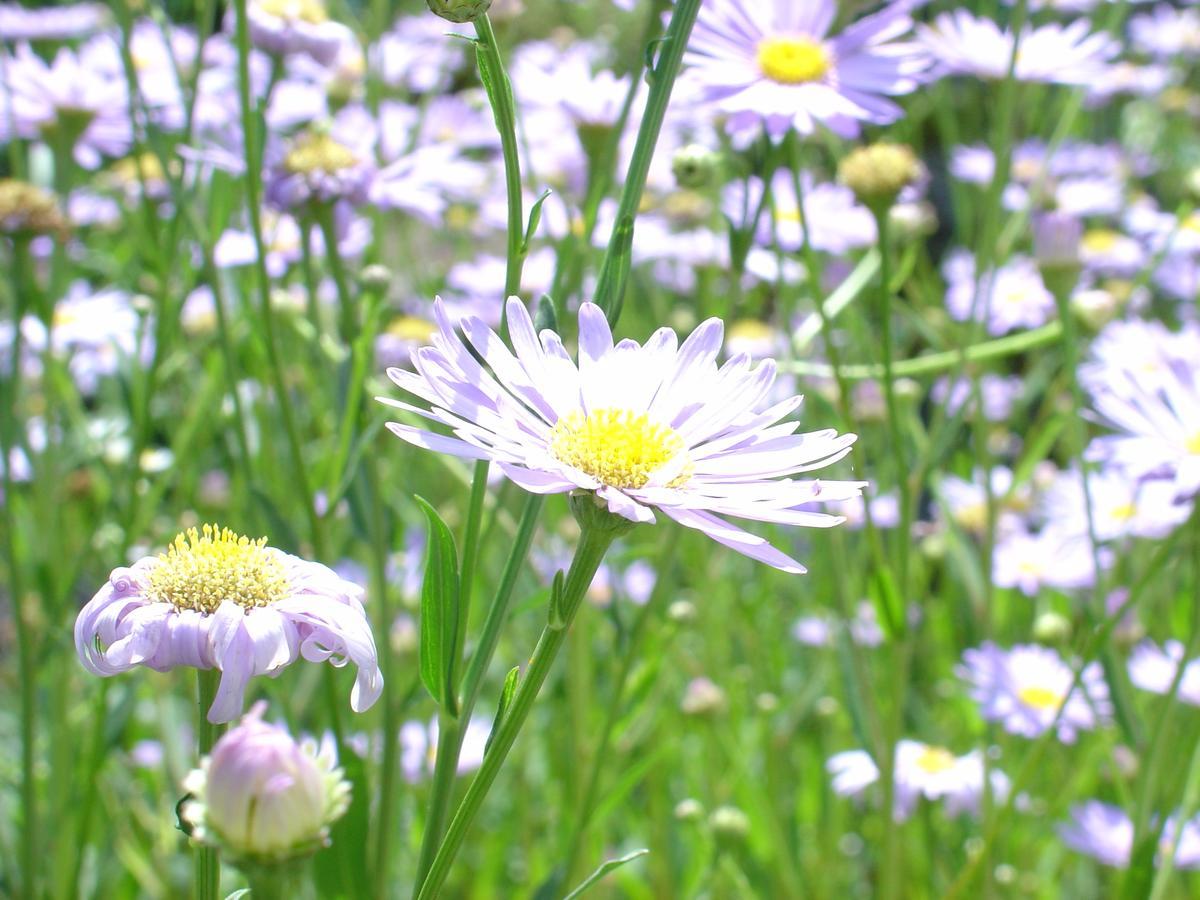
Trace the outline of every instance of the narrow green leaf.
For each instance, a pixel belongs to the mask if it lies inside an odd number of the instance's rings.
[[[566,621],[565,611],[563,610],[564,580],[563,572],[559,570],[554,577],[551,587],[548,621],[548,628],[555,630],[560,630],[565,627]]]
[[[558,332],[557,315],[553,299],[547,294],[542,294],[539,299],[535,313],[534,322],[535,328],[538,333],[546,329]]]
[[[519,681],[520,667],[513,667],[507,674],[505,679],[491,731],[485,745],[484,754],[486,755],[498,730],[515,694]]]
[[[530,210],[527,226],[521,248],[522,255],[526,255],[529,251],[530,244],[535,234],[540,221],[542,208],[544,203],[553,192],[547,188],[534,202]]]
[[[434,508],[420,496],[415,496],[416,501],[426,516],[429,524],[421,602],[419,660],[420,678],[432,697],[452,716],[457,716],[455,657],[456,640],[459,617],[459,591],[457,555],[452,534]]]
[[[642,848],[631,852],[621,857],[605,861],[583,882],[576,888],[564,897],[564,900],[574,900],[579,897],[588,889],[593,886],[610,872],[626,864],[631,861],[649,853],[648,848]]]

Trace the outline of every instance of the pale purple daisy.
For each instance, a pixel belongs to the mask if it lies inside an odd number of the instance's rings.
[[[1086,19],[1078,19],[1068,25],[1050,23],[1040,27],[1023,29],[1017,47],[1014,77],[1017,81],[1068,84],[1086,84],[1102,75],[1109,60],[1119,53],[1119,44],[1103,32],[1091,32],[1091,23]],[[940,14],[930,25],[920,24],[916,29],[918,40],[937,61],[939,70],[946,74],[966,74],[988,79],[1000,79],[1006,77],[1014,51],[1014,35],[989,19],[977,18],[964,8]]]
[[[179,535],[165,554],[141,558],[130,567],[114,569],[108,582],[80,612],[75,625],[75,647],[84,666],[95,675],[110,676],[140,665],[164,672],[180,666],[221,670],[220,684],[207,718],[214,723],[229,722],[241,713],[248,681],[254,675],[276,676],[300,656],[311,662],[329,661],[338,667],[352,660],[359,670],[351,695],[351,709],[362,712],[377,700],[384,686],[373,637],[361,600],[362,590],[319,563],[306,561],[227,530],[205,525],[202,534],[193,528]]]
[[[1073,743],[1079,731],[1090,730],[1107,723],[1112,711],[1101,666],[1093,661],[1084,667],[1080,685],[1073,690],[1074,673],[1055,651],[1036,645],[1018,645],[1006,650],[989,641],[979,647],[965,651],[962,665],[957,668],[957,674],[971,685],[971,696],[979,704],[982,716],[989,721],[999,721],[1007,731],[1032,739],[1046,731],[1057,718],[1056,733],[1064,743]]]
[[[1164,478],[1171,479],[1177,500],[1188,499],[1200,491],[1200,368],[1193,359],[1185,362],[1172,360],[1149,371],[1123,364],[1118,360],[1103,369],[1091,367],[1084,371],[1085,384],[1092,396],[1092,405],[1103,422],[1117,429],[1118,433],[1094,438],[1088,449],[1088,457],[1117,465],[1133,478]]]
[[[1006,532],[996,544],[993,561],[992,578],[996,586],[1017,589],[1033,598],[1044,586],[1064,590],[1079,590],[1091,587],[1096,580],[1095,557],[1087,534],[1065,528],[1063,523],[1057,521],[1034,535],[1018,527]],[[1103,549],[1099,552],[1100,564],[1106,567],[1111,563],[1111,551]]]
[[[1099,801],[1092,800],[1072,808],[1070,821],[1059,824],[1060,838],[1071,848],[1095,859],[1104,865],[1116,868],[1125,868],[1129,864],[1135,833],[1133,822],[1120,807]],[[1177,816],[1173,815],[1165,823],[1160,837],[1155,865],[1160,864],[1165,853],[1174,852],[1174,867],[1181,869],[1200,869],[1200,816],[1187,821],[1180,830]]]
[[[917,88],[930,60],[918,45],[896,41],[912,29],[911,2],[891,2],[881,11],[849,25],[840,35],[829,35],[839,5],[833,0],[773,0],[765,3],[742,0],[716,0],[703,4],[690,41],[686,61],[690,68],[687,78],[696,85],[700,99],[726,118],[730,132],[754,131],[761,125],[776,139],[793,127],[802,134],[813,133],[818,122],[845,138],[858,134],[859,123],[888,124],[901,118],[903,109],[886,97],[910,93]]]
[[[942,747],[902,738],[896,745],[894,767],[895,789],[893,815],[896,821],[904,821],[909,817],[922,797],[932,801],[944,800],[947,815],[954,816],[964,812],[977,813],[983,793],[984,770],[982,753],[977,750],[960,757]],[[859,749],[836,754],[828,760],[826,767],[833,777],[833,790],[841,796],[859,796],[878,780],[880,772],[869,752]],[[1006,774],[993,768],[990,775],[994,797],[1001,801],[1008,795],[1010,784]]]
[[[41,8],[29,8],[17,3],[1,3],[0,8],[0,39],[11,41],[63,40],[81,37],[102,28],[112,17],[104,3],[80,3],[62,6],[45,6]]]
[[[1184,664],[1184,646],[1177,640],[1168,640],[1161,649],[1149,640],[1140,644],[1132,651],[1128,664],[1128,669],[1131,682],[1140,689],[1162,695],[1168,694],[1180,665],[1185,667],[1176,695],[1180,700],[1191,705],[1200,706],[1200,659],[1194,659]]]
[[[382,402],[450,427],[453,437],[395,422],[388,426],[397,436],[418,446],[470,459],[491,460],[516,484],[539,494],[589,491],[613,513],[634,522],[653,522],[655,509],[743,554],[787,572],[804,572],[804,567],[763,539],[723,520],[725,515],[784,525],[829,527],[843,519],[802,508],[811,501],[844,499],[860,494],[863,482],[806,480],[789,477],[830,465],[848,454],[856,437],[829,430],[797,435],[798,422],[779,421],[799,407],[800,396],[767,405],[777,370],[772,360],[753,366],[746,355],[737,355],[718,367],[724,326],[718,318],[705,321],[680,345],[673,329],[661,328],[643,345],[628,339],[615,343],[603,311],[588,302],[579,311],[579,363],[572,360],[554,331],[536,333],[526,307],[514,296],[506,305],[515,354],[477,317],[466,317],[461,323],[471,350],[456,333],[440,300],[434,304],[438,330],[431,345],[414,353],[415,373],[393,368],[387,373],[398,386],[429,404],[429,409],[382,398]]]
[[[254,46],[270,54],[282,57],[298,54],[308,55],[321,64],[328,65],[335,61],[342,46],[355,41],[354,33],[344,25],[331,20],[322,0],[249,0],[246,11],[249,35]],[[227,29],[232,33],[234,29],[234,17],[231,10],[227,22]]]
[[[435,766],[438,744],[439,727],[437,719],[433,718],[428,723],[414,720],[406,722],[401,726],[399,737],[401,749],[400,767],[405,780],[411,783],[417,783],[431,776]],[[482,717],[472,716],[468,721],[464,732],[456,770],[457,775],[467,774],[479,768],[482,763],[487,742],[491,732],[491,724]]]
[[[959,321],[966,321],[986,316],[987,333],[998,336],[1018,328],[1034,328],[1045,324],[1056,312],[1054,297],[1046,288],[1035,263],[1028,257],[1015,255],[996,270],[991,270],[977,279],[975,261],[969,252],[959,250],[951,253],[943,265],[943,272],[947,282],[946,305],[951,317]]]

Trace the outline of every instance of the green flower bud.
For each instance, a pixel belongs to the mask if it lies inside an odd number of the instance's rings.
[[[712,183],[716,176],[720,165],[720,155],[709,148],[696,144],[690,144],[677,151],[672,159],[672,171],[677,183],[680,187],[693,189],[703,187]]]
[[[464,23],[473,21],[487,12],[491,5],[491,0],[426,0],[428,8],[436,15],[454,23]]]

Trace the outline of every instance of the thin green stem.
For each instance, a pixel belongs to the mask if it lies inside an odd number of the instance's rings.
[[[248,213],[256,249],[255,263],[265,340],[276,404],[283,422],[295,477],[314,544],[320,546],[321,525],[316,511],[297,426],[288,393],[270,294],[270,280],[266,268],[266,247],[263,237],[260,202],[262,194],[260,163],[258,116],[252,104],[249,65],[250,45],[247,15],[247,0],[235,0],[236,18],[236,44],[238,52],[238,87],[246,166],[245,176]]]
[[[197,757],[202,758],[210,753],[216,740],[218,728],[208,720],[208,712],[215,698],[220,672],[214,669],[201,669],[197,671],[198,687],[197,715],[196,719]],[[196,900],[217,900],[219,892],[219,862],[216,848],[204,845],[198,845],[195,852],[194,873],[194,893]]]
[[[486,672],[496,648],[516,582],[529,550],[544,501],[540,495],[529,494],[495,595],[489,607],[478,645],[471,658],[463,683],[457,721],[445,716],[439,716],[439,739],[431,790],[430,803],[414,885],[414,897],[418,895],[436,855],[448,812],[464,731],[459,724],[469,722]]]
[[[561,605],[561,621],[553,621],[544,628],[525,673],[508,709],[492,736],[491,743],[483,762],[454,817],[417,896],[417,900],[430,900],[438,896],[468,831],[528,716],[570,628],[590,584],[617,532],[606,528],[584,526],[575,555],[565,580]]]
[[[501,141],[507,199],[507,237],[505,298],[519,293],[523,260],[524,223],[520,166],[516,129],[516,109],[512,89],[489,17],[485,14],[475,20],[477,59]]]
[[[567,844],[562,885],[567,886],[575,883],[575,872],[584,835],[591,820],[604,762],[608,761],[608,749],[625,697],[625,690],[652,614],[656,614],[672,586],[670,573],[682,530],[676,527],[669,530],[666,541],[661,547],[655,567],[658,576],[648,602],[641,607],[627,638],[613,689],[606,709],[604,722],[595,748],[592,753],[581,802]]]
[[[654,151],[687,44],[701,5],[701,0],[678,0],[665,34],[660,44],[658,60],[649,73],[650,86],[645,112],[641,121],[615,216],[615,223],[599,273],[594,298],[613,325],[618,319],[622,308],[625,283],[629,268],[635,218],[639,208]]]

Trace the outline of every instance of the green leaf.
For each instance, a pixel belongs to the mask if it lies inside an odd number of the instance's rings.
[[[563,900],[574,900],[579,897],[588,889],[597,883],[607,874],[631,861],[649,853],[648,849],[642,848],[631,852],[621,857],[605,861],[583,882],[575,889],[565,896]]]
[[[565,612],[563,608],[564,594],[564,578],[563,573],[560,569],[554,576],[551,587],[548,621],[548,628],[552,630],[561,630],[566,624]]]
[[[547,188],[534,202],[530,210],[527,226],[521,247],[521,253],[524,257],[529,251],[529,247],[540,221],[543,204],[553,192]]]
[[[547,294],[542,294],[539,299],[535,313],[534,322],[535,329],[538,333],[547,329],[558,333],[557,315],[553,299]]]
[[[484,754],[486,755],[498,730],[515,694],[519,681],[520,667],[513,667],[506,676],[491,731],[485,745]]]
[[[425,561],[425,572],[421,598],[419,666],[421,680],[433,698],[452,716],[457,717],[455,658],[457,629],[459,620],[459,591],[457,553],[451,532],[434,508],[419,495],[416,500],[427,517],[429,527]]]

